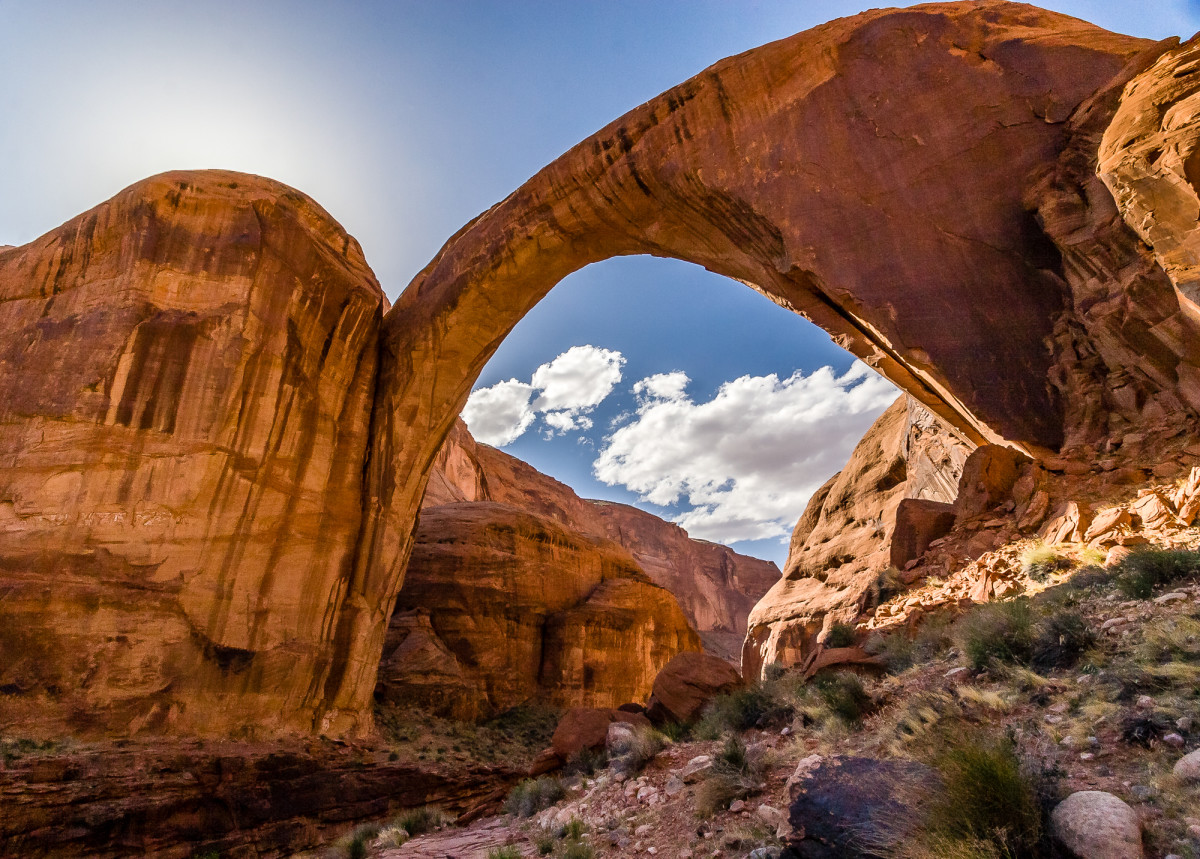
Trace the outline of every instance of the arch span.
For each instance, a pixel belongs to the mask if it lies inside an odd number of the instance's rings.
[[[385,320],[367,478],[367,512],[355,577],[341,614],[327,703],[350,708],[371,688],[388,612],[399,584],[430,462],[487,360],[516,322],[568,273],[608,257],[640,253],[683,259],[743,282],[826,329],[843,345],[976,441],[1003,441],[1029,449],[1058,447],[1063,437],[1063,406],[1048,379],[1052,356],[1047,341],[1066,300],[1057,253],[1021,203],[1034,168],[1054,162],[1066,140],[1066,121],[1075,108],[1151,44],[1023,4],[988,0],[865,12],[729,58],[623,116],[561,157],[455,235],[404,292]]]

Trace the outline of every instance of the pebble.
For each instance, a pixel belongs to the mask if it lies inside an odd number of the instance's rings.
[[[644,824],[635,828],[634,832],[634,836],[639,839],[653,833],[653,827],[649,824]]]
[[[949,678],[954,678],[969,672],[970,668],[966,666],[960,666],[945,672],[944,677]]]
[[[1193,783],[1200,782],[1200,750],[1196,750],[1186,755],[1175,763],[1173,770],[1175,776],[1186,782]]]
[[[1168,603],[1188,599],[1188,594],[1181,592],[1172,592],[1161,595],[1152,601],[1156,604],[1166,604]]]
[[[1136,704],[1137,709],[1142,710],[1153,709],[1155,706],[1155,702],[1154,698],[1148,695],[1143,695],[1138,697]]]
[[[746,804],[742,799],[737,799],[732,802],[729,807],[729,811],[733,813],[738,813],[746,808]]]
[[[1095,754],[1091,752],[1084,752],[1080,754],[1080,759],[1083,761],[1090,761],[1095,758]]]
[[[656,855],[658,851],[656,847],[651,846],[646,849],[646,852],[650,855]]]
[[[1182,747],[1185,743],[1184,738],[1178,733],[1173,732],[1166,734],[1163,738],[1163,742],[1173,747],[1178,748]]]

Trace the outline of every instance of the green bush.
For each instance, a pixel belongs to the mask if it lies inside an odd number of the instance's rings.
[[[1027,663],[1032,656],[1034,638],[1034,616],[1027,599],[1022,598],[1010,601],[989,603],[978,606],[958,621],[956,631],[961,649],[974,669],[986,668],[992,660],[1013,663]]]
[[[578,840],[582,838],[587,830],[586,824],[580,819],[573,817],[565,826],[563,830],[563,837],[569,839]]]
[[[439,808],[432,806],[427,806],[419,808],[407,810],[393,820],[392,825],[406,831],[411,838],[419,835],[434,831],[450,824],[452,820]]]
[[[684,723],[669,721],[659,727],[660,733],[667,739],[672,742],[681,742],[687,740],[690,736],[694,727],[692,723]]]
[[[626,775],[632,775],[641,771],[667,745],[667,738],[657,730],[643,726],[634,727],[629,739],[613,749],[612,765],[615,770]]]
[[[544,856],[550,855],[554,850],[556,846],[556,839],[551,835],[547,834],[537,835],[534,841],[538,854]]]
[[[914,641],[909,638],[904,629],[899,629],[887,634],[876,634],[869,639],[864,646],[865,650],[882,661],[887,671],[892,674],[898,674],[906,670],[916,663],[916,647]]]
[[[362,824],[354,829],[345,845],[347,859],[364,859],[367,855],[367,844],[373,840],[380,831],[379,824]]]
[[[573,754],[565,764],[563,770],[565,774],[570,775],[578,774],[587,776],[591,776],[608,765],[608,758],[606,750],[602,748],[583,748]]]
[[[743,731],[751,728],[782,724],[792,719],[795,713],[793,687],[801,681],[795,677],[781,677],[718,696],[709,703],[694,731],[701,739],[717,739],[731,731]]]
[[[813,682],[820,697],[831,712],[848,725],[855,725],[873,709],[873,702],[857,675],[847,672],[839,672],[835,674],[818,676]]]
[[[1036,625],[1031,651],[1033,667],[1041,669],[1068,668],[1076,664],[1081,656],[1096,643],[1097,636],[1082,615],[1075,611],[1059,610],[1041,619]]]
[[[1023,763],[1012,740],[979,734],[967,734],[951,738],[931,756],[930,763],[939,776],[937,788],[926,790],[921,805],[925,815],[922,825],[900,842],[894,853],[906,859],[931,859],[935,857],[996,857],[1000,859],[1037,859],[1043,855],[1044,813],[1038,781]]]
[[[857,636],[855,627],[853,625],[844,623],[836,623],[832,625],[824,643],[828,648],[840,648],[853,646],[856,642]]]
[[[1200,551],[1180,549],[1166,549],[1155,547],[1138,548],[1119,562],[1116,568],[1116,579],[1118,587],[1127,596],[1134,599],[1145,599],[1151,596],[1155,588],[1195,574],[1200,573]]]
[[[521,782],[512,790],[506,800],[504,807],[505,812],[520,817],[529,817],[549,807],[566,795],[566,791],[560,779],[550,776],[542,776],[536,779],[528,779]]]
[[[595,852],[593,848],[585,842],[579,841],[567,842],[561,854],[562,859],[593,859]]]

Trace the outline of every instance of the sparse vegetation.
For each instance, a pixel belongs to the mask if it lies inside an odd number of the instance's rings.
[[[861,680],[857,675],[847,672],[840,672],[815,678],[814,685],[820,697],[829,710],[846,725],[857,725],[873,708],[872,698],[866,691]]]
[[[704,739],[716,739],[731,731],[740,731],[788,721],[794,713],[794,707],[788,699],[791,685],[785,675],[778,679],[765,681],[733,692],[718,696],[707,707],[697,727],[697,733]]]
[[[593,848],[585,842],[581,841],[573,841],[567,843],[564,847],[561,854],[562,859],[593,859],[595,852]]]
[[[599,770],[605,768],[609,762],[607,752],[604,747],[599,748],[583,748],[571,755],[565,764],[563,770],[566,775],[577,775],[592,776]]]
[[[344,847],[345,855],[350,859],[364,859],[367,855],[367,845],[374,840],[380,830],[379,825],[370,823],[357,826],[345,840]]]
[[[763,764],[750,754],[740,736],[732,734],[726,740],[720,751],[714,756],[713,765],[708,777],[701,783],[696,795],[696,811],[699,816],[706,817],[728,807],[733,800],[747,797],[760,791],[763,786]]]
[[[550,776],[542,776],[536,779],[528,779],[521,782],[512,790],[506,800],[504,807],[505,812],[522,818],[529,817],[554,804],[567,793],[561,779]]]
[[[644,727],[634,727],[627,742],[615,750],[611,762],[614,769],[626,775],[632,775],[641,771],[667,744],[667,738],[656,729]]]
[[[1042,856],[1045,782],[1049,779],[1031,772],[1028,764],[1021,759],[1012,738],[977,733],[948,735],[928,761],[937,775],[936,786],[917,788],[921,795],[905,803],[910,808],[923,808],[926,814],[920,825],[892,849],[893,855],[905,859],[942,859],[946,857],[994,857],[1000,859],[1035,859]]]
[[[853,646],[856,642],[857,636],[855,628],[852,624],[842,623],[835,623],[831,627],[825,641],[825,645],[830,648],[840,648]]]
[[[1039,582],[1044,582],[1053,574],[1071,569],[1076,564],[1072,560],[1059,552],[1054,548],[1041,543],[1036,543],[1023,551],[1021,559],[1024,574],[1033,580]]]
[[[527,765],[548,745],[561,714],[558,708],[536,705],[520,705],[479,724],[437,717],[420,709],[382,706],[376,706],[375,717],[383,738],[392,748],[393,760],[427,761],[440,759],[444,762],[469,764],[480,763]]]
[[[956,635],[960,647],[972,668],[977,670],[985,668],[993,661],[1012,663],[1027,663],[1032,654],[1034,638],[1034,615],[1027,599],[1019,598],[1008,601],[988,603],[978,606],[961,618],[956,626]]]
[[[510,846],[504,846],[499,848],[493,849],[488,852],[488,859],[522,859],[522,855],[516,847]]]
[[[1032,666],[1039,669],[1068,668],[1076,664],[1086,651],[1096,643],[1097,637],[1094,631],[1079,612],[1064,609],[1051,612],[1037,622],[1031,649]]]
[[[1116,570],[1116,582],[1121,591],[1127,596],[1134,599],[1145,599],[1151,596],[1155,588],[1200,572],[1200,550],[1166,549],[1151,546],[1137,549],[1118,563]]]
[[[393,821],[392,825],[405,831],[412,837],[434,831],[450,824],[453,820],[436,806],[426,806],[420,808],[408,810],[400,815]]]

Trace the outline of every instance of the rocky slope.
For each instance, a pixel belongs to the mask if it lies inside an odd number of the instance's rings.
[[[742,673],[757,678],[769,664],[793,665],[803,661],[835,622],[852,622],[869,599],[879,599],[880,577],[891,565],[891,551],[899,507],[904,498],[947,503],[955,499],[962,467],[972,446],[908,396],[901,396],[872,426],[852,452],[846,467],[816,491],[793,533],[783,577],[753,609],[743,652]]]
[[[673,594],[708,651],[737,664],[750,609],[780,577],[776,564],[743,555],[719,544],[690,539],[682,528],[629,505],[580,499],[570,488],[506,453],[475,441],[462,421],[457,421],[434,462],[422,510],[451,502],[495,501],[541,516],[583,535],[612,540],[624,547],[653,582]]]
[[[649,581],[629,554],[614,543],[581,535],[547,518],[495,502],[461,502],[424,509],[406,578],[389,631],[375,697],[387,703],[422,706],[438,714],[472,721],[528,701],[612,707],[647,697],[658,670],[680,651],[700,649],[700,642],[671,593]]]

